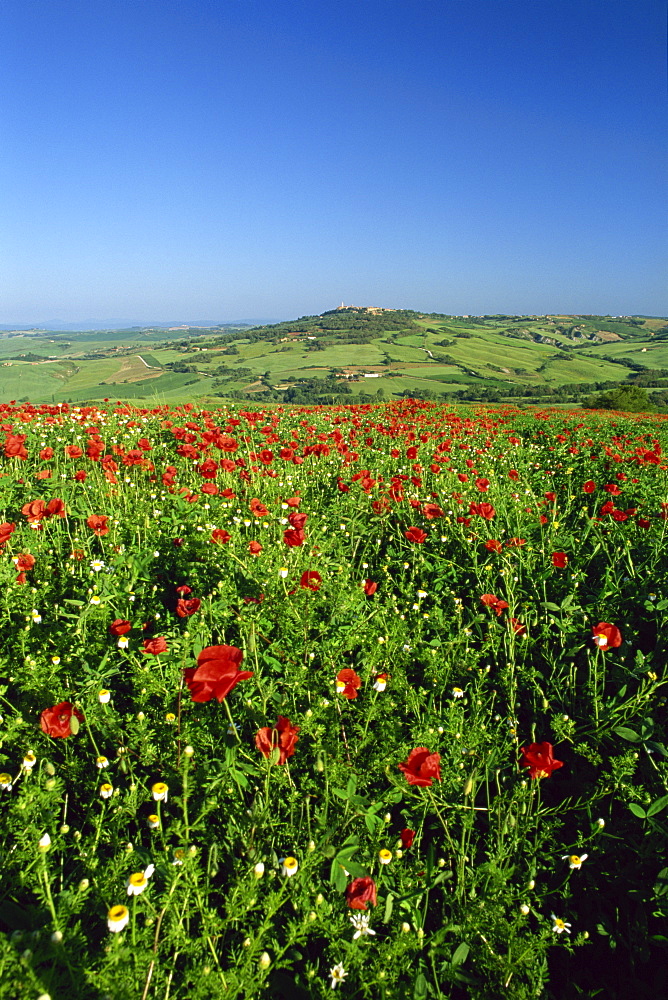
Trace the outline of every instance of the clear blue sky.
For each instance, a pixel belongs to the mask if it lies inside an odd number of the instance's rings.
[[[455,313],[668,313],[668,121],[666,87],[666,3],[661,0],[4,0],[0,6],[0,323],[125,318],[140,322],[294,317],[352,303]]]

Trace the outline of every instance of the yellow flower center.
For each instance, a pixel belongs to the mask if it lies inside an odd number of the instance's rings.
[[[129,911],[124,905],[117,905],[108,910],[108,919],[115,923],[124,920]]]

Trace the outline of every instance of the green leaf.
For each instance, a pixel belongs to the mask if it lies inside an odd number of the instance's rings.
[[[247,779],[242,771],[231,767],[229,771],[230,777],[242,788],[247,788],[249,784]]]
[[[455,967],[463,963],[468,956],[470,949],[469,945],[464,940],[457,948],[453,955],[451,962],[452,966]]]
[[[668,806],[668,795],[665,795],[654,801],[647,810],[646,817],[650,817],[658,813]]]
[[[373,812],[366,812],[364,816],[365,823],[370,834],[373,835],[378,828],[383,825],[383,820]]]
[[[417,1000],[427,996],[427,980],[423,973],[420,973],[415,980],[413,997]]]
[[[333,859],[330,869],[330,880],[338,891],[344,891],[347,884],[347,876],[343,868],[339,863],[337,859]]]
[[[647,814],[643,808],[636,803],[629,803],[629,810],[636,816],[641,819],[645,819]]]
[[[341,867],[346,869],[353,878],[364,878],[368,877],[368,871],[362,866],[349,858],[342,858],[338,855],[335,860],[341,865]]]
[[[546,602],[545,607],[551,611],[556,612],[560,612],[562,608],[558,605],[552,602]]]
[[[626,727],[622,726],[616,728],[613,730],[615,734],[628,741],[633,743],[637,743],[641,741],[640,735],[633,730]]]

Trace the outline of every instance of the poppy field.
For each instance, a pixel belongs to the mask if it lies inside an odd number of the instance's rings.
[[[495,998],[655,997],[665,994],[668,902],[668,742],[665,689],[668,624],[668,426],[664,418],[551,410],[449,408],[409,399],[385,405],[261,409],[9,403],[0,406],[0,867],[0,997],[15,1000],[196,1000],[206,998]]]

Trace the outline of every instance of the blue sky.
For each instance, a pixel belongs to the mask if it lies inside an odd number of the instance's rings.
[[[106,0],[3,0],[0,10],[0,323],[124,318],[139,322],[290,318],[350,303],[453,313],[668,313],[668,120],[666,90],[666,3],[662,0]]]

